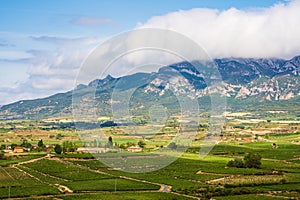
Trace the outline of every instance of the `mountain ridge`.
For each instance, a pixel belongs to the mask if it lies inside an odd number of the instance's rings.
[[[109,75],[102,79],[96,79],[91,81],[86,85],[79,85],[72,91],[52,95],[48,97],[31,100],[23,100],[0,107],[0,118],[4,119],[15,118],[31,118],[39,115],[40,117],[70,115],[72,110],[72,97],[73,91],[83,94],[89,92],[91,88],[94,88],[97,100],[101,103],[97,106],[102,108],[98,114],[107,114],[111,99],[111,95],[113,91],[124,91],[136,88],[138,97],[144,99],[145,95],[151,100],[150,94],[157,98],[162,98],[171,99],[165,94],[170,94],[170,90],[175,94],[187,94],[191,91],[196,94],[191,97],[200,99],[210,95],[209,87],[205,81],[206,74],[199,72],[192,64],[185,62],[181,62],[159,68],[158,72],[148,73],[138,73],[116,78]],[[263,102],[291,100],[300,96],[300,56],[296,56],[288,60],[273,58],[261,58],[257,59],[253,58],[227,58],[214,60],[222,77],[225,90],[222,94],[228,98],[235,99],[234,101],[254,101]],[[137,102],[142,99],[136,99]]]

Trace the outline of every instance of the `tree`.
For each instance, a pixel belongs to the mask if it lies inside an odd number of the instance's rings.
[[[139,147],[144,148],[146,144],[144,141],[139,141],[138,144]]]
[[[55,153],[57,154],[61,154],[62,152],[62,146],[58,144],[56,144],[54,148]]]
[[[112,147],[113,145],[113,140],[111,136],[108,138],[108,144],[107,142],[108,147]]]
[[[21,145],[22,147],[31,149],[32,148],[32,144],[30,144],[27,140],[23,140],[22,144]]]
[[[234,162],[234,160],[230,160],[227,164],[228,167],[235,167]]]
[[[132,142],[127,142],[126,145],[127,147],[136,146],[136,144]]]
[[[250,168],[261,168],[261,155],[257,153],[249,153],[244,157],[245,167]]]
[[[231,167],[244,168],[245,166],[242,159],[238,158],[233,159],[235,160],[230,160],[227,164],[228,167]]]
[[[2,144],[0,147],[0,150],[5,150],[6,149],[6,145]]]
[[[74,152],[76,149],[76,147],[74,143],[70,141],[64,141],[62,147],[62,149],[64,153],[67,152]]]
[[[121,144],[120,147],[122,149],[126,149],[126,144]]]
[[[11,148],[13,151],[15,147],[19,145],[16,144],[14,143],[12,145],[11,143]]]
[[[44,146],[42,138],[38,143],[38,147],[43,148]]]
[[[230,160],[227,164],[228,167],[233,167],[242,168],[246,167],[247,168],[260,168],[261,164],[261,156],[257,153],[248,153],[244,158],[243,160],[238,158],[233,159],[235,160]],[[244,159],[244,163],[243,161]]]
[[[238,158],[236,158],[235,157],[234,162],[235,167],[240,168],[244,168],[244,164],[242,159]]]

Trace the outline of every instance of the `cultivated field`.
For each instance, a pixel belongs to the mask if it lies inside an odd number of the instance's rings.
[[[168,166],[156,171],[145,173],[127,173],[105,165],[88,153],[67,152],[62,154],[55,154],[52,144],[61,144],[65,141],[74,141],[78,148],[81,144],[73,129],[49,128],[44,123],[42,127],[28,128],[31,122],[16,122],[20,128],[11,129],[13,121],[2,127],[0,135],[3,141],[0,145],[6,145],[12,143],[19,145],[26,134],[32,133],[31,143],[39,142],[41,136],[45,144],[50,146],[41,150],[34,150],[30,152],[16,153],[5,153],[0,162],[0,198],[10,198],[14,197],[23,198],[94,199],[195,199],[275,199],[300,199],[300,153],[299,149],[300,133],[300,124],[288,121],[279,123],[265,120],[253,123],[253,116],[248,113],[230,115],[231,119],[227,123],[218,142],[205,158],[199,157],[199,152],[204,145],[202,143],[203,135],[206,131],[206,126],[201,126],[199,132],[191,146],[181,157]],[[111,136],[116,143],[121,144],[136,143],[141,140],[145,143],[142,152],[135,154],[137,159],[152,151],[157,148],[168,144],[171,137],[163,137],[164,133],[152,137],[148,136],[142,139],[138,136],[130,137],[114,127],[106,127],[104,131]],[[248,153],[258,153],[261,157],[261,166],[257,168],[246,168],[228,167],[227,163],[234,159],[243,159]],[[111,152],[96,155],[102,157],[109,157],[113,155],[119,155],[120,161],[128,156],[133,156],[124,150],[118,154]],[[36,128],[40,129],[35,136]],[[154,155],[148,159],[155,159]]]

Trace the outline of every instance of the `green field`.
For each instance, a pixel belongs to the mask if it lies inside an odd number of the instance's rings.
[[[121,164],[127,156],[133,155],[125,150],[117,153],[111,152],[96,154],[70,152],[58,155],[53,152],[53,147],[48,148],[46,152],[36,150],[31,152],[5,154],[0,161],[0,198],[17,197],[25,197],[29,199],[33,196],[38,198],[81,199],[188,199],[196,198],[207,199],[278,199],[282,198],[299,199],[300,185],[300,155],[299,146],[300,136],[299,132],[300,124],[274,123],[249,123],[246,117],[243,122],[233,120],[228,122],[227,128],[224,128],[224,136],[205,157],[200,157],[199,152],[204,145],[200,142],[203,138],[202,132],[198,135],[190,148],[179,158],[169,165],[158,170],[145,173],[130,173],[117,170],[113,167]],[[134,154],[131,165],[133,169],[139,166],[146,166],[152,163],[163,161],[163,156],[158,159],[157,154],[153,149],[167,144],[168,140],[161,139],[159,135],[145,139],[145,147],[141,153]],[[45,138],[44,143],[50,145],[72,140],[77,145],[82,145],[72,130],[50,130],[37,131],[37,137],[32,138],[31,142],[39,141],[38,136]],[[260,168],[245,168],[227,167],[228,162],[236,158],[242,159],[250,152],[260,154],[262,158]],[[37,129],[27,131],[25,121],[23,125],[24,130],[17,130],[13,132],[1,129],[2,138],[7,137],[13,138],[14,134],[18,136],[26,135]],[[130,138],[119,133],[113,132],[113,141],[119,144],[130,142],[137,142],[141,139],[135,138]],[[97,159],[115,159],[114,166],[106,166]],[[48,153],[54,154],[54,157],[47,157]],[[17,122],[20,128],[23,122]],[[57,139],[56,135],[60,134],[61,138]],[[18,138],[15,143],[20,145]],[[276,142],[276,149],[272,146]]]
[[[60,193],[58,189],[54,187],[52,187],[44,183],[39,181],[15,168],[9,167],[1,167],[0,170],[0,198],[15,197],[19,197],[35,195],[60,194],[58,193]]]
[[[298,150],[295,145],[282,142],[278,149],[271,149],[269,143],[260,142],[240,145],[220,143],[204,158],[200,158],[197,153],[186,153],[180,158],[170,165],[157,171],[145,173],[128,173],[111,169],[96,159],[94,159],[88,154],[67,154],[68,156],[50,159],[46,158],[13,167],[6,166],[1,168],[0,174],[1,180],[0,190],[1,198],[8,197],[18,197],[36,195],[44,195],[49,194],[56,195],[67,192],[61,189],[57,184],[65,186],[74,193],[113,192],[102,194],[83,194],[62,196],[63,199],[91,199],[96,198],[113,199],[116,194],[112,194],[116,191],[123,195],[124,199],[129,199],[138,196],[147,199],[152,199],[157,196],[163,199],[184,199],[187,197],[157,192],[153,193],[143,192],[160,189],[159,183],[171,186],[171,191],[179,194],[184,194],[196,197],[207,198],[213,197],[217,199],[231,199],[240,198],[245,199],[254,197],[258,199],[269,199],[274,197],[266,195],[271,191],[282,191],[283,196],[289,196],[293,197],[299,195],[300,175],[299,163],[288,162],[298,155]],[[249,152],[260,152],[263,156],[261,169],[226,167],[227,162],[236,156],[240,157]],[[125,177],[134,178],[141,181],[129,180],[120,177]],[[236,152],[233,154],[218,155],[223,152]],[[281,151],[289,156],[279,156]],[[272,171],[279,171],[280,174],[273,175]],[[224,185],[224,176],[226,176],[226,185]],[[23,190],[30,187],[31,189],[24,192]],[[155,184],[144,182],[144,180],[155,183]],[[280,150],[280,146],[285,147]],[[138,193],[129,193],[133,191]]]
[[[102,199],[105,200],[113,200],[117,199],[128,200],[138,199],[149,200],[154,200],[152,199],[159,200],[184,200],[193,199],[191,198],[185,197],[173,194],[166,193],[150,192],[139,193],[127,192],[126,193],[122,192],[117,192],[119,193],[101,194],[82,194],[78,195],[62,196],[57,196],[60,198],[67,200],[75,199],[86,200]]]

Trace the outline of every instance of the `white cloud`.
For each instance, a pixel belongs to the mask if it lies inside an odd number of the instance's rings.
[[[63,77],[57,76],[52,76],[47,78],[43,77],[35,77],[30,83],[32,88],[39,90],[49,91],[64,91],[72,89],[74,84],[74,77],[70,78],[66,78],[64,75]]]
[[[10,62],[1,61],[0,59],[0,71],[1,69],[0,78],[0,88],[3,87],[15,87],[21,83],[27,80],[28,76],[27,71],[28,67],[27,64],[21,63],[16,63],[9,61]]]
[[[72,38],[63,37],[51,36],[30,36],[30,38],[36,41],[48,43],[58,45],[60,45],[59,48],[63,47],[67,47],[71,46],[76,47],[76,46],[84,44],[86,46],[92,44],[93,44],[97,41],[99,41],[99,38],[84,37]],[[100,40],[101,42],[101,39]]]
[[[262,9],[240,10],[233,8],[222,11],[211,9],[196,8],[191,10],[174,12],[161,16],[157,16],[153,17],[143,24],[141,24],[136,28],[162,28],[176,31],[187,36],[202,46],[212,58],[221,57],[276,57],[289,58],[300,54],[300,0],[294,0],[285,4],[277,4],[272,7]],[[13,38],[11,42],[20,44],[23,49],[12,49],[16,47],[11,46],[9,50],[0,54],[0,59],[9,59],[9,62],[19,62],[22,58],[23,65],[27,64],[31,66],[28,72],[27,80],[23,80],[18,85],[14,84],[11,86],[0,86],[0,105],[23,99],[30,99],[50,95],[58,92],[62,92],[73,88],[76,75],[82,63],[86,57],[95,46],[104,40],[101,38],[73,38],[50,36],[17,36],[12,37],[10,33],[1,33],[4,38]],[[144,64],[156,63],[157,64],[167,64],[171,60],[178,60],[166,53],[157,55],[157,52],[150,55],[148,50],[145,55],[138,52],[124,56],[127,65],[121,65],[123,60],[120,60],[120,67],[112,70],[108,73],[120,75],[130,73],[133,67],[138,67]],[[99,26],[111,22],[111,19],[101,18],[80,17],[73,20],[73,23],[84,26]],[[107,48],[114,53],[123,48],[133,46],[141,40],[145,40],[145,38],[128,38],[124,41]],[[149,38],[152,42],[164,40],[158,36],[159,40],[153,40],[156,38]],[[93,76],[100,76],[93,71],[91,71]],[[6,48],[3,41],[1,41],[1,47]],[[111,61],[114,57],[108,57],[107,62]],[[184,48],[185,44],[173,45],[180,46]],[[27,50],[28,46],[35,50]],[[99,62],[94,64],[99,66]]]
[[[44,45],[52,44],[55,48],[48,48],[48,50],[29,50],[24,54],[21,53],[14,55],[13,52],[11,57],[5,56],[6,59],[11,58],[10,63],[16,65],[21,63],[30,66],[28,70],[26,79],[13,84],[0,85],[0,92],[1,96],[0,101],[0,105],[11,103],[18,100],[27,99],[31,99],[48,96],[60,92],[71,90],[75,87],[75,81],[78,71],[80,68],[81,64],[94,46],[99,44],[104,39],[100,38],[66,38],[47,36],[34,36],[29,39],[45,43]],[[26,58],[27,58],[20,61],[20,58]]]
[[[0,60],[15,60],[31,58],[33,56],[29,53],[24,51],[20,51],[6,50],[1,50],[0,53]]]
[[[137,26],[140,28],[163,28],[173,30],[183,34],[198,42],[208,53],[212,57],[278,57],[289,58],[294,56],[300,54],[300,0],[296,0],[283,4],[277,4],[269,8],[262,9],[240,10],[233,8],[223,11],[208,9],[197,8],[191,10],[174,12],[161,16],[156,16],[151,18],[144,24]]]

